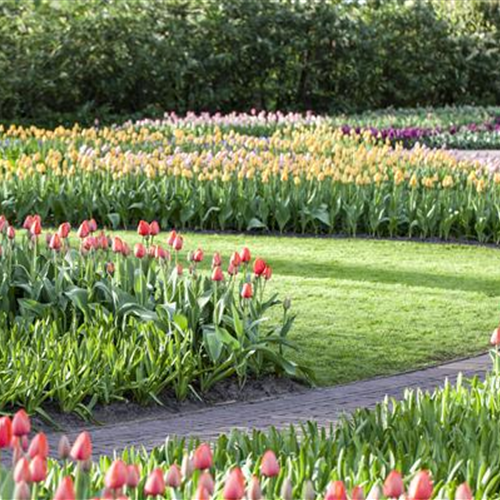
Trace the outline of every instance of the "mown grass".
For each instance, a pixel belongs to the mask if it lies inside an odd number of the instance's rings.
[[[291,337],[299,348],[293,357],[316,370],[319,383],[323,385],[342,383],[411,369],[485,351],[491,330],[497,325],[500,301],[500,251],[486,247],[394,241],[351,239],[331,239],[202,234],[189,233],[185,236],[190,249],[200,245],[208,254],[220,250],[227,258],[232,250],[248,245],[254,256],[261,256],[270,262],[274,271],[272,288],[282,296],[290,296],[297,317]],[[137,234],[120,232],[130,242],[137,242]],[[209,256],[203,266],[209,267]]]

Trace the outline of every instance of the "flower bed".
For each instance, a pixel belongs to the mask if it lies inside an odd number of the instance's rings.
[[[81,214],[95,218],[98,223],[115,227],[134,227],[142,218],[157,219],[161,226],[209,230],[245,230],[358,235],[461,238],[500,242],[500,222],[493,207],[500,202],[500,174],[474,163],[460,162],[446,153],[417,148],[410,151],[379,144],[369,133],[345,135],[324,120],[297,116],[269,115],[233,119],[227,117],[137,122],[118,127],[58,129],[51,131],[36,129],[11,128],[2,135],[0,174],[2,185],[0,200],[9,218],[21,224],[28,213],[38,212],[51,224],[67,221],[76,224]],[[255,130],[270,123],[270,135],[259,135]]]
[[[110,238],[102,231],[98,232],[95,221],[84,221],[77,229],[77,245],[70,238],[70,225],[64,222],[55,233],[42,233],[40,216],[28,216],[21,236],[1,217],[0,273],[0,341],[5,348],[0,351],[0,407],[23,406],[31,412],[41,410],[46,401],[58,403],[62,411],[74,411],[87,418],[96,402],[107,403],[127,397],[139,402],[156,401],[167,388],[180,400],[192,393],[204,393],[220,380],[234,376],[243,384],[247,377],[257,377],[270,372],[282,373],[301,378],[311,374],[287,359],[285,350],[291,345],[286,338],[295,317],[289,313],[290,300],[281,301],[269,291],[272,268],[261,258],[253,259],[248,248],[235,252],[228,258],[216,253],[207,266],[201,247],[185,255],[183,236],[173,231],[165,238],[156,222],[141,221],[138,230],[141,240],[132,248],[119,237]],[[279,306],[282,310],[267,324],[267,315]]]

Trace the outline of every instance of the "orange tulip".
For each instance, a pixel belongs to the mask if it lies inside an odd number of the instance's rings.
[[[34,236],[38,236],[41,234],[42,230],[40,219],[36,218],[30,227],[30,233]]]

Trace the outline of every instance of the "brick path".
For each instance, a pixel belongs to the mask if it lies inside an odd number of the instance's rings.
[[[489,354],[476,357],[457,361],[417,371],[386,377],[382,377],[335,387],[313,389],[308,391],[283,397],[249,402],[231,403],[213,406],[183,414],[169,414],[164,417],[149,418],[99,427],[86,427],[92,434],[94,446],[94,455],[111,453],[114,449],[119,450],[125,447],[143,445],[149,449],[157,445],[161,445],[167,435],[198,436],[207,440],[235,428],[244,429],[264,429],[270,426],[283,427],[293,423],[315,419],[320,424],[327,425],[334,422],[342,412],[350,412],[360,407],[371,407],[387,395],[400,399],[406,387],[415,388],[432,389],[442,384],[447,377],[452,382],[460,371],[466,376],[483,375],[490,366]],[[56,446],[58,434],[54,432],[48,436],[52,446]],[[81,429],[67,433],[73,439]]]

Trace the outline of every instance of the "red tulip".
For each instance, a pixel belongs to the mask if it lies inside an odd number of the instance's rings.
[[[179,466],[176,464],[172,464],[169,469],[166,476],[166,485],[172,488],[179,488],[182,482],[181,472]]]
[[[15,234],[16,234],[15,230],[13,226],[9,226],[7,230],[7,237],[11,240],[13,240],[15,238]]]
[[[90,435],[87,431],[83,431],[85,432],[80,433],[73,445],[71,449],[70,455],[72,459],[81,462],[90,459],[92,452],[92,444]]]
[[[112,251],[115,253],[122,253],[123,251],[124,246],[123,242],[120,237],[114,237],[112,243]]]
[[[202,249],[198,248],[193,254],[192,260],[195,262],[202,262],[204,257],[204,253]]]
[[[404,492],[404,487],[402,475],[396,470],[392,470],[387,477],[384,483],[383,488],[383,492],[386,497],[391,498],[399,498]]]
[[[134,247],[134,255],[138,258],[142,259],[146,254],[146,249],[142,243],[136,243]]]
[[[140,236],[144,237],[148,237],[151,233],[149,224],[145,221],[141,220],[138,225],[137,231]]]
[[[93,218],[88,221],[88,223],[90,232],[93,233],[97,230],[97,224],[94,218]]]
[[[105,476],[104,483],[106,487],[112,490],[116,490],[126,485],[127,481],[128,475],[127,465],[123,461],[118,459],[113,461]]]
[[[136,488],[140,481],[140,470],[138,465],[136,464],[132,464],[127,466],[127,486],[131,488]]]
[[[69,235],[71,229],[71,225],[67,222],[65,222],[61,224],[60,225],[57,232],[57,233],[61,239],[66,239]]]
[[[216,267],[213,269],[212,276],[212,281],[219,282],[224,280],[224,276],[221,268],[220,267]]]
[[[90,229],[89,224],[87,220],[84,220],[79,227],[77,231],[77,236],[81,239],[83,239],[87,237],[90,233]]]
[[[499,346],[500,344],[500,327],[494,330],[490,340],[491,345],[495,346]]]
[[[59,484],[54,496],[53,500],[76,500],[73,482],[72,478],[69,476],[65,476]]]
[[[280,467],[277,459],[275,453],[271,450],[267,450],[264,454],[262,458],[260,470],[262,475],[268,477],[273,477],[278,476],[280,471]]]
[[[32,215],[27,215],[23,223],[23,229],[30,230],[31,227],[33,223],[34,219]]]
[[[121,252],[123,256],[127,257],[130,253],[130,248],[126,242],[123,242],[122,252]]]
[[[217,251],[216,253],[214,253],[212,260],[212,268],[219,267],[222,265],[222,260],[220,255]]]
[[[355,486],[352,491],[351,496],[351,500],[365,500],[363,489],[359,486]]]
[[[31,482],[31,475],[29,463],[25,457],[21,457],[17,462],[14,469],[13,477],[15,482],[25,481],[27,483]]]
[[[266,281],[270,279],[271,279],[272,274],[272,270],[270,266],[266,265],[266,266],[262,275]]]
[[[165,483],[162,470],[158,468],[151,472],[147,479],[144,489],[144,494],[147,496],[152,496],[163,495],[165,491]]]
[[[239,254],[240,253],[234,252],[231,257],[230,260],[230,265],[237,268],[241,263],[241,258]]]
[[[417,473],[411,482],[408,492],[408,500],[428,500],[431,498],[433,490],[433,485],[430,477],[430,473],[424,470]]]
[[[179,251],[182,249],[183,245],[183,239],[181,235],[177,235],[173,243],[173,246],[174,250]]]
[[[246,263],[250,262],[251,258],[251,254],[249,249],[246,247],[244,247],[241,252],[240,255],[241,262]]]
[[[60,250],[62,246],[62,242],[60,237],[56,232],[51,238],[49,244],[49,248],[54,251],[58,251]]]
[[[202,470],[208,469],[212,467],[213,462],[213,458],[211,449],[209,445],[205,443],[201,443],[196,449],[194,453],[193,460],[193,464],[195,469]]]
[[[34,236],[38,236],[41,234],[42,230],[41,223],[39,219],[37,218],[35,218],[30,228],[30,233]]]
[[[155,220],[151,222],[149,227],[150,229],[150,234],[151,236],[155,236],[159,234],[160,230],[160,227],[157,221]]]
[[[202,487],[206,490],[209,495],[213,494],[215,488],[215,484],[213,479],[211,475],[208,471],[204,471],[201,475],[198,482],[198,487]]]
[[[0,417],[0,449],[10,447],[13,435],[12,430],[12,423],[9,417]]]
[[[247,299],[251,299],[253,296],[253,288],[251,283],[245,283],[242,288],[241,294],[242,298]]]
[[[231,264],[229,264],[228,269],[228,273],[230,276],[234,276],[238,274],[238,267],[235,267]]]
[[[223,492],[223,496],[224,500],[240,500],[244,497],[245,493],[245,484],[243,475],[240,468],[236,467],[237,468],[232,469],[227,478],[224,487]]]
[[[38,455],[33,458],[30,464],[31,481],[35,483],[41,482],[46,480],[47,474],[47,465],[46,458]]]
[[[23,408],[15,414],[12,420],[12,432],[14,436],[24,436],[29,434],[31,430],[31,425],[29,417]]]
[[[33,439],[30,444],[28,451],[29,456],[32,458],[39,456],[43,458],[47,458],[49,454],[49,446],[45,432],[39,432]]]
[[[155,247],[154,257],[157,259],[163,259],[161,260],[169,259],[170,255],[169,256],[169,252],[159,245]]]
[[[264,260],[260,258],[257,258],[254,263],[253,269],[256,276],[260,276],[263,274],[266,267],[266,264]]]
[[[62,460],[66,460],[70,455],[71,448],[70,443],[67,436],[66,435],[62,435],[59,441],[58,446],[58,452],[59,456]]]
[[[172,230],[168,238],[167,243],[169,246],[173,247],[175,239],[176,239],[177,235],[177,234],[175,230]]]
[[[457,488],[455,496],[455,500],[473,500],[473,496],[472,492],[467,483],[463,483]]]
[[[344,484],[342,481],[332,481],[329,485],[326,493],[325,500],[347,500],[347,496]]]

